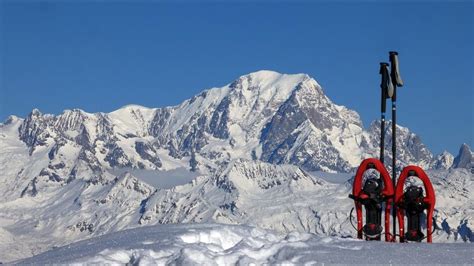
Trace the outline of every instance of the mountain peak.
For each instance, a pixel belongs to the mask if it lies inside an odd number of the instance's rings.
[[[18,121],[21,121],[22,119],[14,115],[12,115],[8,116],[8,117],[3,124],[6,125],[12,124]]]
[[[72,109],[65,109],[63,112],[63,114],[88,114],[83,110],[78,108],[74,108]]]
[[[275,71],[269,70],[261,70],[253,72],[252,72],[242,76],[240,77],[251,77],[257,80],[274,80],[282,78],[292,78],[292,77],[304,79],[309,77],[308,75],[303,73],[291,74],[286,74]]]
[[[126,105],[125,105],[118,109],[118,110],[127,109],[127,110],[134,109],[140,109],[149,110],[153,108],[146,107],[141,105],[135,104],[128,104]]]
[[[133,113],[137,112],[145,114],[149,114],[153,113],[155,109],[136,104],[130,104],[123,106],[107,114],[110,116],[116,116],[120,117],[123,116],[127,116]]]
[[[461,146],[461,149],[467,150],[466,149],[470,151],[471,150],[469,145],[467,143],[463,143]]]
[[[442,156],[449,155],[453,155],[451,153],[446,150],[445,150],[439,155],[444,155]]]
[[[36,108],[35,108],[30,112],[29,116],[41,116],[42,114],[40,110]]]
[[[474,155],[471,149],[468,144],[464,143],[461,146],[458,154],[454,160],[453,164],[453,168],[463,168],[470,169],[472,173],[474,170]]]
[[[293,89],[299,84],[305,81],[312,81],[315,85],[319,86],[319,84],[307,74],[300,73],[298,74],[283,74],[275,71],[265,70],[259,70],[261,71],[252,72],[248,74],[241,76],[233,82],[228,86],[233,89],[239,89],[246,88],[249,90],[253,90],[257,88],[265,90],[270,88],[285,89]]]

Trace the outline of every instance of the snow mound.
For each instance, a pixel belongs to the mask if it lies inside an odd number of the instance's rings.
[[[460,244],[403,244],[379,242],[369,242],[352,239],[316,236],[312,234],[295,232],[287,234],[245,226],[213,224],[176,224],[168,225],[150,226],[127,230],[75,243],[17,262],[21,264],[34,264],[38,265],[47,264],[125,264],[138,265],[159,264],[195,265],[278,264],[298,265],[310,263],[351,264],[355,263],[366,264],[370,263],[409,264],[473,264],[472,245]]]
[[[242,240],[242,237],[229,230],[212,230],[208,232],[192,232],[185,234],[180,237],[183,242],[191,244],[196,243],[203,243],[211,246],[215,246],[221,250],[225,250],[229,249],[233,247]]]

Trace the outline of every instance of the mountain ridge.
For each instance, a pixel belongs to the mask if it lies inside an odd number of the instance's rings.
[[[106,146],[112,149],[106,158],[111,167],[135,167],[139,168],[160,167],[160,163],[134,162],[128,162],[122,147],[117,143],[123,138],[146,137],[145,146],[154,147],[147,150],[166,149],[172,157],[180,159],[188,157],[197,152],[207,159],[214,161],[216,152],[227,161],[234,157],[254,158],[275,163],[289,163],[301,166],[309,170],[340,171],[349,171],[355,167],[362,158],[376,155],[378,132],[374,129],[364,128],[357,112],[335,104],[326,96],[318,83],[306,74],[287,75],[265,70],[244,75],[223,87],[206,90],[178,105],[159,108],[150,108],[137,105],[128,105],[108,113],[88,113],[79,109],[66,110],[60,115],[43,114],[36,108],[23,120],[23,125],[20,129],[21,138],[33,152],[36,146],[45,144],[47,138],[54,138],[68,131],[79,131],[74,134],[82,136],[76,143],[97,148],[97,139],[102,140]],[[427,166],[432,156],[424,145],[420,141],[414,149],[427,150],[428,152],[419,152],[425,159],[417,158],[416,152],[407,154],[407,158],[399,158],[401,162],[407,163],[421,161]],[[208,149],[201,151],[205,146],[223,145],[222,141],[228,141],[227,150],[233,149],[236,154]],[[42,136],[40,131],[54,131]],[[209,162],[197,162],[197,165],[205,165]],[[317,158],[311,153],[319,150]],[[62,136],[68,140],[72,136]],[[299,132],[293,131],[299,128]]]

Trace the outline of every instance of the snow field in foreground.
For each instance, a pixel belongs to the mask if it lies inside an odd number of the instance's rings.
[[[275,232],[241,225],[203,224],[175,224],[143,227],[122,231],[78,242],[17,262],[21,264],[49,264],[53,263],[84,264],[126,264],[141,265],[156,264],[161,265],[175,263],[181,265],[197,264],[206,265],[246,265],[250,263],[287,264],[323,263],[328,264],[439,264],[474,264],[473,245],[464,243],[454,244],[399,243],[369,242],[354,239],[318,236],[306,233],[298,233],[280,234]]]

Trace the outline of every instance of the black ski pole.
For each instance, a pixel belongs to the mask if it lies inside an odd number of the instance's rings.
[[[381,129],[380,136],[380,160],[384,165],[384,156],[385,134],[385,125],[386,103],[386,99],[391,97],[393,94],[393,88],[388,68],[389,64],[385,62],[381,62],[380,67],[379,74],[381,74],[381,85],[380,83],[381,91],[381,124],[380,131]]]
[[[403,86],[403,82],[400,75],[399,70],[398,53],[395,51],[390,51],[389,54],[391,66],[391,80],[393,85],[392,106],[392,177],[393,187],[396,187],[396,99],[397,101],[396,92],[397,86]],[[396,231],[396,212],[397,212],[395,203],[393,203],[393,230],[394,236]]]

